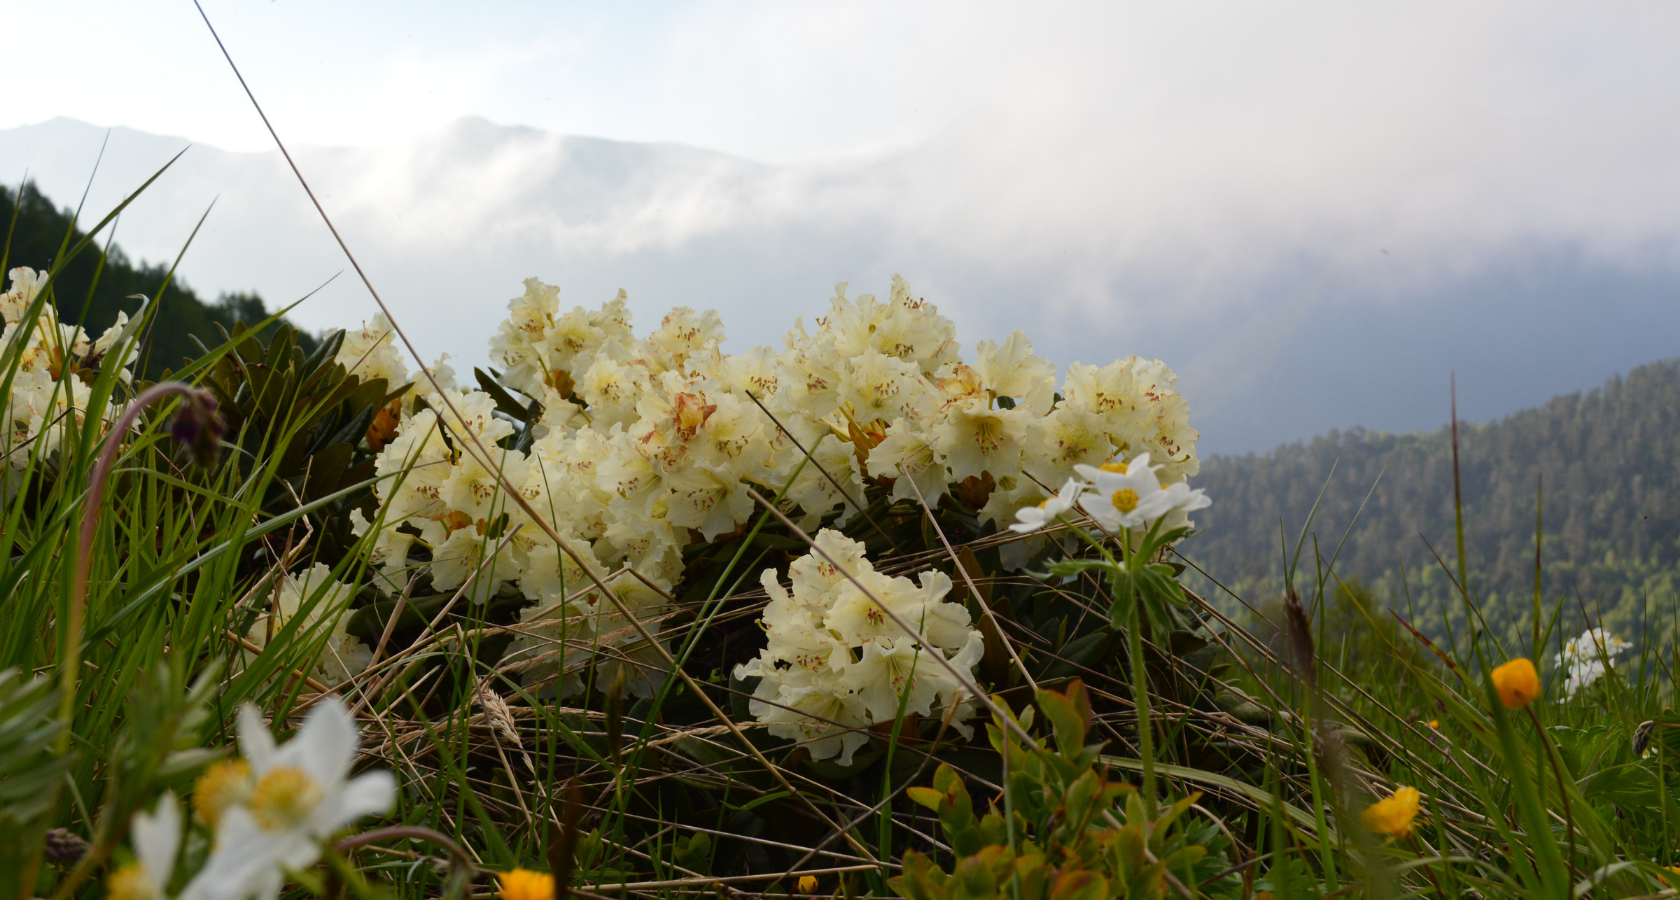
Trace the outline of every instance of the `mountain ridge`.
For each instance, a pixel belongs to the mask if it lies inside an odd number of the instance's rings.
[[[1494,631],[1514,640],[1524,636],[1533,602],[1537,505],[1543,514],[1542,597],[1547,608],[1564,597],[1565,631],[1601,624],[1623,634],[1638,634],[1656,611],[1672,613],[1680,584],[1680,358],[1635,367],[1595,388],[1557,396],[1547,403],[1483,423],[1460,423],[1458,444],[1467,560],[1473,594]],[[1297,590],[1310,594],[1321,569],[1314,560],[1336,558],[1335,575],[1322,575],[1333,592],[1338,578],[1364,583],[1381,603],[1400,610],[1433,636],[1464,632],[1464,605],[1455,598],[1452,437],[1450,427],[1425,432],[1385,433],[1355,428],[1240,456],[1206,458],[1198,482],[1216,501],[1197,517],[1205,531],[1184,548],[1190,557],[1233,592],[1254,605],[1283,594],[1284,555],[1318,504],[1296,577]],[[1198,586],[1237,606],[1230,596],[1198,575]]]
[[[1025,328],[1039,353],[1062,366],[1076,360],[1099,364],[1131,354],[1163,359],[1177,371],[1206,452],[1258,449],[1355,421],[1394,431],[1439,423],[1449,370],[1458,372],[1464,416],[1484,420],[1604,378],[1634,362],[1670,356],[1680,333],[1680,265],[1661,234],[1616,258],[1575,237],[1530,233],[1497,241],[1408,245],[1398,235],[1310,219],[1268,227],[1260,199],[1233,199],[1232,216],[1210,216],[1200,194],[1159,233],[1123,218],[1133,186],[1152,178],[1146,167],[1114,183],[1071,190],[1003,150],[986,149],[986,122],[964,123],[919,146],[876,157],[783,166],[684,145],[553,134],[478,118],[449,123],[423,140],[359,148],[297,147],[295,157],[342,234],[427,359],[447,350],[464,365],[487,363],[487,341],[526,276],[561,286],[563,303],[597,306],[625,289],[639,328],[648,328],[674,306],[718,309],[730,332],[730,348],[779,343],[794,316],[821,316],[836,282],[850,282],[852,293],[883,292],[895,273],[957,322],[958,340],[968,346]],[[253,292],[285,304],[320,289],[292,318],[308,331],[355,326],[377,310],[346,261],[279,155],[196,144],[123,215],[116,238],[139,260],[173,260],[207,208],[211,210],[180,271],[209,294]],[[64,118],[0,132],[0,172],[33,173],[44,192],[60,202],[80,196],[107,130]],[[189,142],[115,128],[90,194],[88,210],[106,211]],[[1205,230],[1206,244],[1182,243]]]

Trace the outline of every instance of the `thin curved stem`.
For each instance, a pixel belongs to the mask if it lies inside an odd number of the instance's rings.
[[[141,393],[122,414],[106,436],[104,447],[89,476],[89,488],[73,561],[73,576],[66,626],[65,662],[60,671],[61,693],[60,717],[62,730],[57,740],[57,751],[63,754],[68,748],[81,660],[81,637],[85,622],[86,597],[91,557],[91,549],[101,513],[108,479],[125,435],[145,408],[160,399],[174,395],[189,395],[198,390],[185,383],[172,381],[157,384]]]
[[[341,853],[372,843],[386,840],[407,838],[432,842],[445,848],[451,856],[454,863],[467,868],[469,872],[476,871],[477,867],[465,850],[446,835],[431,829],[420,826],[391,826],[353,835],[334,844],[334,850]]]

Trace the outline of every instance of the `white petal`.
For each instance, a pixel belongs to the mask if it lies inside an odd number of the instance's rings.
[[[198,874],[181,893],[180,900],[244,900],[249,897],[271,898],[277,895],[283,881],[281,867],[303,868],[313,863],[319,856],[319,845],[295,829],[266,831],[259,827],[245,808],[236,806],[225,811],[218,826],[213,852]]]
[[[131,839],[136,855],[150,877],[159,885],[168,885],[179,846],[181,830],[181,810],[175,795],[166,790],[158,802],[155,813],[138,812],[134,815],[131,831]]]
[[[276,744],[269,730],[262,720],[261,714],[254,705],[247,703],[240,708],[238,719],[238,730],[243,754],[252,767],[254,773],[260,777],[270,765],[275,752]]]
[[[327,797],[311,816],[307,828],[312,833],[323,838],[357,821],[367,815],[384,815],[394,807],[397,789],[395,777],[389,771],[377,770],[358,776]]]
[[[311,710],[297,735],[281,752],[295,749],[295,755],[288,754],[288,762],[302,768],[330,791],[342,784],[354,760],[359,737],[358,729],[344,704],[335,697],[328,697]]]

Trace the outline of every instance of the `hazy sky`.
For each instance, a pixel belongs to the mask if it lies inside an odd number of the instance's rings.
[[[1357,423],[1399,429],[1439,420],[1392,412],[1411,381],[1351,370],[1363,359],[1416,360],[1433,392],[1450,367],[1510,382],[1485,409],[1498,413],[1680,349],[1674,318],[1654,309],[1680,298],[1680,5],[1669,3],[1054,4],[896,3],[495,4],[206,0],[206,8],[287,140],[326,146],[423,146],[460,116],[628,141],[673,141],[778,165],[745,199],[713,184],[679,212],[623,216],[568,245],[565,265],[487,274],[486,317],[531,273],[573,285],[633,258],[641,267],[677,266],[714,235],[785,221],[843,221],[873,241],[866,254],[835,241],[827,261],[777,272],[814,305],[839,275],[870,284],[902,270],[980,336],[1023,326],[1063,363],[1139,352],[1163,355],[1198,385],[1202,408],[1225,415],[1227,449]],[[271,145],[189,2],[55,2],[8,9],[7,69],[30,77],[0,111],[0,129],[63,116],[255,152]],[[404,150],[367,177],[450,192],[463,243],[518,206],[529,163],[454,173],[423,167]],[[1267,428],[1233,417],[1256,394],[1315,390],[1283,371],[1317,377],[1337,405]],[[682,268],[700,304],[744,279]],[[1458,315],[1489,340],[1431,341],[1431,322]],[[361,241],[405,226],[388,191],[384,226],[370,200]],[[203,288],[252,287],[283,297],[294,287],[196,281]],[[772,304],[747,289],[731,316]],[[144,220],[123,223],[131,242],[148,240]]]

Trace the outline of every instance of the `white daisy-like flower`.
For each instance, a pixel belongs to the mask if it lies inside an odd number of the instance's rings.
[[[214,848],[203,868],[181,893],[181,900],[271,900],[279,896],[287,870],[302,870],[319,860],[323,841],[364,816],[389,812],[396,797],[396,781],[389,771],[376,771],[349,778],[359,739],[355,722],[341,701],[330,696],[315,707],[292,740],[278,748],[255,707],[248,705],[239,710],[239,733],[245,758],[251,770],[252,786],[246,801],[223,810],[216,828]]]
[[[1633,647],[1631,643],[1619,639],[1603,628],[1592,628],[1566,643],[1563,651],[1555,656],[1555,662],[1564,668],[1566,676],[1564,687],[1566,697],[1572,697],[1582,689],[1594,683],[1604,676],[1621,655]]]
[[[116,869],[107,879],[107,894],[108,900],[164,900],[180,846],[182,817],[180,806],[173,792],[165,791],[159,800],[154,813],[136,812],[131,823],[130,838],[136,859]]]
[[[1097,467],[1082,465],[1076,466],[1076,471],[1091,482],[1092,490],[1081,495],[1078,505],[1100,525],[1110,531],[1143,527],[1173,509],[1173,497],[1163,490],[1155,474],[1156,467],[1150,467],[1148,454],[1141,454],[1129,462],[1116,462]]]
[[[1053,523],[1062,515],[1075,507],[1081,494],[1089,485],[1075,478],[1069,478],[1061,490],[1054,496],[1047,499],[1039,505],[1023,507],[1016,512],[1017,522],[1008,526],[1011,531],[1024,534],[1032,532]]]

